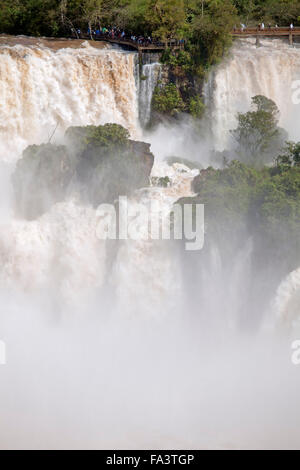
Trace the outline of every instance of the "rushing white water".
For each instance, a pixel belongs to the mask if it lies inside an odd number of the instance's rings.
[[[118,123],[129,129],[133,138],[140,134],[138,118],[139,113],[145,126],[150,118],[152,95],[162,67],[157,62],[145,64],[142,69],[142,79],[138,90],[135,74],[136,54],[124,52],[118,49],[92,47],[87,42],[75,48],[67,47],[58,42],[59,47],[36,43],[28,44],[28,40],[23,39],[23,44],[0,45],[0,100],[2,112],[0,116],[0,156],[4,161],[13,162],[20,157],[21,152],[28,144],[46,142],[58,123],[59,126],[52,140],[56,141],[70,125],[103,124],[107,122]],[[77,299],[79,291],[84,293],[103,287],[104,283],[117,286],[121,303],[135,285],[134,279],[145,279],[140,284],[140,298],[159,301],[173,283],[175,271],[171,261],[161,263],[160,248],[149,242],[128,242],[120,244],[115,266],[110,273],[107,269],[107,247],[104,241],[97,240],[97,212],[93,208],[82,206],[74,195],[70,200],[54,205],[50,211],[35,221],[16,220],[10,210],[0,226],[0,254],[1,264],[0,281],[2,288],[17,286],[33,291],[48,288],[55,278],[55,291],[65,299]],[[159,200],[167,218],[173,202],[180,197],[190,194],[190,186],[193,175],[187,168],[186,176],[165,164],[165,169],[173,183],[171,188],[148,190],[138,194],[129,202],[133,206],[139,203],[147,205],[152,198]],[[155,272],[159,272],[155,286],[142,292]],[[145,261],[146,257],[153,259],[153,270]],[[156,309],[149,304],[147,311],[154,313]]]
[[[101,49],[92,47],[86,43],[77,49],[65,48],[56,50],[36,45],[0,46],[0,158],[6,160],[19,158],[21,151],[29,144],[37,144],[48,140],[57,126],[56,138],[62,135],[66,128],[72,125],[96,125],[112,122],[120,124],[127,128],[135,138],[139,134],[138,111],[138,100],[134,76],[135,54],[105,48]]]
[[[202,257],[190,278],[186,279],[177,251],[150,240],[124,240],[115,247],[97,237],[98,211],[82,202],[73,193],[68,200],[54,205],[47,213],[33,221],[16,219],[12,211],[0,218],[0,291],[1,299],[0,336],[7,344],[8,364],[0,369],[0,401],[1,407],[0,448],[230,448],[299,447],[299,373],[291,366],[288,345],[274,346],[273,338],[243,336],[238,329],[241,310],[249,314],[248,286],[255,281],[251,267],[252,241],[239,248],[229,267],[223,266],[218,249],[212,249],[207,264],[201,265]],[[46,140],[58,121],[60,125],[55,138],[70,125],[100,124],[108,121],[121,123],[135,135],[139,132],[138,115],[138,92],[134,78],[135,55],[112,50],[98,50],[91,48],[50,50],[44,47],[22,46],[0,47],[0,152],[3,159],[14,162],[26,144]],[[255,93],[262,92],[284,106],[285,88],[272,91],[272,77],[261,89],[252,76],[247,81],[238,74],[239,65],[231,59],[217,71],[215,93],[212,97],[216,122],[212,130],[220,143],[231,124],[224,121]],[[168,176],[172,182],[168,188],[151,187],[136,192],[128,203],[133,207],[141,203],[147,206],[154,198],[167,219],[172,204],[180,197],[191,195],[191,181],[197,172],[178,164],[171,167],[156,160],[152,176]],[[166,156],[181,150],[183,157],[189,144],[192,157],[197,153],[197,143],[190,143],[184,126],[179,125],[170,130],[161,127],[152,139],[154,151]],[[275,312],[280,316],[285,316],[299,285],[299,272],[294,272],[278,289]],[[152,78],[141,85],[144,118],[148,118],[157,65],[145,66]],[[271,60],[266,52],[248,43],[234,48],[234,57],[249,54],[249,61]],[[274,50],[274,59],[285,62],[285,52],[298,57],[296,52],[279,43]],[[1,165],[1,183],[8,180]],[[3,197],[8,190],[7,185],[2,187]]]
[[[176,270],[176,263],[166,251],[164,259],[161,255],[161,244],[150,239],[135,241],[129,239],[119,244],[115,264],[111,274],[106,267],[108,244],[97,237],[97,226],[99,215],[96,209],[83,205],[74,198],[65,202],[56,204],[45,214],[37,220],[30,221],[11,219],[0,225],[0,286],[5,289],[16,287],[32,292],[48,288],[55,288],[56,294],[63,300],[76,302],[81,292],[83,296],[94,290],[101,288],[107,282],[116,287],[116,299],[122,304],[134,292],[138,292],[142,303],[154,301],[156,307],[173,292],[177,290],[180,276]],[[167,222],[172,205],[179,197],[191,195],[191,182],[196,173],[185,167],[184,174],[180,168],[166,166],[172,186],[168,188],[151,188],[139,191],[128,201],[132,209],[140,203],[147,208],[152,200],[156,200],[163,216],[162,223]],[[143,310],[154,316],[158,311],[154,305],[149,303]],[[141,313],[142,309],[137,300],[132,307],[132,312]],[[153,172],[162,171],[162,166]],[[151,282],[155,276],[155,283]]]
[[[284,324],[288,327],[292,327],[294,323],[299,324],[299,317],[300,295],[300,268],[299,268],[288,275],[282,282],[278,288],[275,299],[274,304],[274,310],[277,316],[279,323]]]
[[[291,140],[300,140],[300,133],[298,124],[300,113],[300,105],[293,100],[296,90],[292,86],[300,77],[300,48],[290,46],[282,40],[261,40],[261,47],[256,47],[254,38],[241,41],[236,41],[227,59],[212,72],[205,88],[206,102],[209,108],[212,137],[218,150],[222,150],[230,146],[230,130],[236,128],[236,113],[249,111],[252,96],[262,94],[275,101],[281,112],[280,125],[288,131]]]
[[[151,115],[151,106],[153,94],[155,88],[160,78],[161,74],[161,64],[157,62],[153,63],[145,64],[142,67],[142,73],[140,78],[139,103],[139,110],[140,120],[143,127],[145,127],[149,123]]]
[[[0,155],[3,160],[13,161],[19,157],[21,150],[29,143],[38,143],[48,139],[58,122],[57,138],[70,125],[100,124],[107,122],[117,122],[129,128],[133,136],[139,133],[138,114],[144,127],[150,119],[152,94],[161,73],[161,66],[156,62],[143,64],[142,74],[147,79],[137,81],[135,75],[136,55],[106,48],[98,49],[85,43],[79,48],[60,47],[56,50],[39,44],[0,45],[0,102],[2,112],[0,116]],[[15,282],[24,287],[29,283],[31,288],[45,285],[53,277],[60,280],[59,289],[65,298],[84,287],[96,288],[102,285],[107,274],[105,265],[106,247],[96,239],[95,230],[97,219],[94,209],[81,207],[79,202],[71,200],[54,206],[50,212],[34,222],[3,220],[0,239],[1,249],[1,281],[3,287]],[[292,83],[300,73],[300,49],[290,47],[282,41],[262,40],[262,47],[257,49],[252,39],[236,43],[228,59],[214,71],[206,87],[206,95],[210,102],[212,132],[220,149],[226,145],[230,128],[234,127],[234,116],[236,112],[248,109],[251,97],[256,94],[265,94],[276,101],[281,110],[281,124],[293,134],[297,125],[298,107],[292,103]],[[160,266],[160,249],[149,250],[149,243],[127,243],[121,246],[112,277],[124,299],[131,290],[132,279],[144,279],[139,288],[141,293],[155,272],[160,272],[156,278],[157,292],[168,291],[166,287],[178,285],[180,276],[175,280],[171,273],[176,271],[170,257]],[[153,196],[169,209],[176,198],[189,195],[189,189],[185,185],[185,178],[181,172],[176,175],[184,184],[177,182],[168,190],[158,189],[139,193],[132,204],[143,203],[147,205]],[[167,155],[178,150],[178,137],[184,149],[186,131],[183,124],[181,128],[158,130],[155,135],[148,138],[153,141],[155,153]],[[157,163],[154,171],[161,176],[169,175],[174,169]],[[153,300],[155,290],[146,288],[141,298],[148,295]],[[166,191],[175,193],[171,199],[165,199]],[[85,249],[79,249],[80,244],[85,237]],[[149,257],[154,267],[150,270]],[[195,143],[192,154],[197,152]],[[40,270],[34,269],[39,262]],[[127,275],[130,268],[132,276]]]

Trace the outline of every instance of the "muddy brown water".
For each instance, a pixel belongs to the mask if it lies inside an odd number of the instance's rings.
[[[82,47],[83,43],[87,42],[93,47],[100,49],[105,49],[109,47],[109,45],[103,42],[98,41],[94,41],[83,39],[77,39],[55,38],[45,38],[43,37],[39,38],[24,36],[17,36],[3,35],[3,33],[0,37],[0,46],[12,46],[17,45],[46,47],[56,51],[57,50],[65,48],[72,48],[76,49]]]

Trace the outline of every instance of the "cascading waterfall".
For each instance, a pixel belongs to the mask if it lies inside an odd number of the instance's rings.
[[[142,126],[146,126],[150,118],[152,94],[163,70],[155,55],[145,54],[141,73],[136,73],[137,55],[106,47],[99,49],[84,43],[83,47],[73,49],[64,47],[57,50],[39,44],[0,46],[0,100],[2,112],[0,118],[0,155],[3,160],[15,161],[27,144],[45,142],[59,123],[54,139],[58,138],[69,125],[102,124],[106,122],[116,122],[128,127],[134,137],[140,133],[138,115]],[[97,221],[95,210],[82,207],[77,202],[69,201],[54,206],[50,212],[35,222],[13,221],[1,231],[1,278],[4,285],[16,279],[23,287],[30,278],[31,285],[42,286],[50,276],[54,265],[60,276],[60,288],[67,297],[71,291],[77,291],[79,286],[100,286],[105,276],[105,247],[95,237],[94,231]],[[298,108],[292,102],[292,83],[300,72],[300,50],[291,48],[282,41],[262,41],[262,48],[256,48],[252,39],[235,44],[230,57],[212,73],[206,87],[206,98],[212,115],[211,124],[217,145],[221,148],[226,145],[229,129],[234,127],[234,116],[236,112],[246,110],[253,95],[261,93],[273,98],[281,109],[282,125],[291,131]],[[142,243],[130,259],[132,270],[138,276],[141,254],[147,251],[148,243]],[[43,263],[42,276],[30,270],[37,258]],[[88,250],[82,250],[78,248],[83,235],[80,231],[84,226]],[[183,191],[174,185],[175,198],[191,194],[187,188]],[[128,260],[123,251],[135,249],[130,241],[117,259],[120,269],[122,256]],[[154,171],[162,172],[161,176],[168,173],[167,166],[156,165]],[[154,193],[150,191],[137,196],[146,202]],[[69,237],[60,236],[59,223],[68,231]],[[57,254],[56,244],[60,244],[60,263],[53,262]],[[114,270],[114,282],[119,285],[119,293],[126,291],[118,281]],[[161,276],[161,282],[157,279],[160,291],[168,274]],[[165,190],[159,189],[154,195],[163,199]],[[28,242],[22,260],[24,233]],[[82,220],[79,230],[73,220]],[[123,285],[128,284],[128,276],[123,276]],[[177,173],[184,182],[183,173]],[[172,268],[166,270],[171,276]]]
[[[150,239],[132,240],[128,239],[119,244],[115,264],[111,273],[107,268],[107,243],[97,237],[97,225],[100,217],[96,209],[82,204],[73,197],[67,201],[53,205],[52,209],[36,220],[30,221],[12,219],[0,226],[0,284],[2,288],[17,287],[32,292],[49,287],[55,288],[56,294],[64,302],[77,302],[79,297],[83,298],[92,291],[110,285],[115,289],[114,301],[122,306],[133,293],[138,294],[132,313],[147,312],[151,315],[157,315],[159,304],[165,301],[167,306],[169,295],[180,290],[180,276],[174,259],[165,252],[162,258],[160,243]],[[171,168],[166,165],[166,170],[172,184],[171,188],[151,188],[139,191],[127,202],[133,210],[138,204],[148,207],[152,200],[156,200],[163,216],[161,224],[166,222],[173,203],[180,197],[192,195],[191,183],[198,170],[182,172],[181,168]],[[163,170],[160,166],[154,169],[154,175]],[[149,230],[140,224],[139,230]],[[149,290],[149,285],[155,277],[155,282]],[[141,307],[147,300],[146,309]]]
[[[152,240],[149,234],[149,226],[142,221],[138,230],[145,235],[145,239],[137,240],[126,240],[119,250],[112,278],[113,284],[117,286],[117,291],[121,302],[131,306],[132,312],[138,315],[141,311],[151,316],[162,318],[172,310],[177,309],[181,299],[182,282],[178,260],[167,243]],[[166,188],[151,187],[140,191],[129,201],[132,208],[140,204],[149,210],[150,218],[150,223],[156,212],[151,212],[151,205],[153,201],[157,204],[156,208],[161,214],[160,226],[167,225],[169,221],[169,215],[173,205],[180,197],[186,197],[194,195],[191,188],[192,179],[200,172],[196,170],[190,170],[182,165],[176,164],[171,167],[166,164],[160,163],[154,166],[151,174],[155,177],[168,176],[171,186]],[[135,303],[131,305],[130,299],[135,297]]]
[[[151,106],[153,94],[155,88],[161,76],[161,64],[158,62],[153,62],[152,63],[150,59],[150,63],[146,63],[142,65],[142,70],[141,75],[139,78],[139,113],[141,125],[144,127],[146,127],[150,120],[151,116]]]
[[[0,156],[1,160],[17,159],[28,144],[38,144],[48,140],[57,126],[55,138],[59,138],[70,125],[98,125],[110,122],[121,124],[128,129],[133,137],[139,137],[138,100],[134,76],[135,54],[112,49],[91,47],[86,43],[78,49],[62,48],[56,51],[39,45],[30,45],[0,46]]]
[[[110,266],[108,262],[109,243],[97,238],[98,214],[96,208],[81,202],[76,192],[34,221],[19,220],[11,213],[0,223],[0,290],[3,309],[0,321],[0,338],[7,342],[10,363],[0,370],[0,398],[1,408],[0,448],[132,448],[133,443],[136,448],[266,448],[299,446],[299,373],[290,369],[288,345],[281,348],[261,330],[257,336],[235,334],[241,310],[248,306],[250,281],[256,282],[251,263],[252,239],[238,250],[225,267],[217,247],[212,247],[206,264],[198,253],[190,254],[197,264],[191,266],[192,276],[183,279],[188,270],[176,252],[150,240],[121,240]],[[0,158],[7,161],[10,169],[27,144],[47,141],[59,122],[53,141],[57,143],[67,126],[115,122],[128,127],[133,137],[140,133],[138,116],[145,127],[149,119],[152,93],[160,73],[160,65],[145,63],[141,74],[149,77],[136,86],[136,54],[87,46],[73,49],[66,47],[56,50],[34,45],[0,46]],[[228,131],[235,123],[231,114],[247,109],[252,95],[262,92],[276,101],[282,112],[282,125],[292,133],[297,110],[291,103],[290,83],[298,76],[300,51],[279,42],[264,41],[262,49],[256,49],[250,40],[235,45],[231,57],[215,71],[206,87],[207,102],[210,106],[212,132],[219,148],[227,146]],[[153,198],[167,217],[175,200],[192,195],[191,182],[198,172],[179,164],[169,165],[156,161],[152,171],[155,178],[169,176],[171,185],[161,188],[151,186],[136,192],[129,201],[129,206],[148,205]],[[297,294],[300,285],[299,270],[291,274],[278,289],[273,314],[281,318],[289,317],[290,307],[297,315]],[[169,132],[162,126],[155,136],[155,154],[161,145],[170,154],[168,139],[179,142],[182,149],[188,141],[185,124],[180,127],[180,123]],[[212,327],[205,330],[205,320]],[[192,155],[198,150],[195,142]],[[251,316],[251,305],[246,312]]]
[[[59,141],[65,130],[72,125],[103,124],[107,122],[118,123],[129,129],[133,138],[140,136],[139,111],[142,125],[146,125],[150,119],[152,94],[160,74],[161,67],[155,55],[145,55],[141,73],[140,88],[136,86],[136,65],[137,54],[105,47],[99,49],[83,42],[83,47],[50,49],[41,44],[0,46],[0,100],[2,111],[0,118],[0,157],[9,163],[19,158],[23,149],[28,145],[47,141],[58,124],[53,141]],[[156,281],[157,289],[148,290],[148,295],[158,302],[159,295],[168,290],[164,283],[168,277],[172,285],[172,263],[161,262],[159,251],[149,242],[133,243],[129,241],[122,244],[110,281],[106,269],[106,243],[96,238],[96,232],[98,217],[95,209],[81,205],[76,196],[65,202],[54,205],[51,210],[37,220],[31,222],[10,218],[0,229],[0,257],[1,263],[0,282],[3,288],[15,285],[29,290],[44,289],[54,278],[56,292],[66,300],[77,297],[79,293],[101,288],[106,282],[118,286],[120,302],[127,296],[131,286],[135,285],[134,278],[138,278],[144,267],[144,280],[150,279],[152,274],[142,257],[151,250],[153,260],[153,269],[161,272]],[[173,202],[181,196],[189,195],[193,172],[187,172],[184,178],[173,169],[169,169],[169,176],[176,181],[171,189],[158,189],[137,194],[129,203],[133,206],[139,203],[147,205],[152,196],[161,200],[167,217]],[[126,275],[122,276],[124,265],[126,269]],[[173,196],[166,196],[170,190]],[[131,276],[127,276],[130,266]]]
[[[230,130],[236,128],[236,113],[249,111],[251,97],[261,94],[275,101],[281,112],[280,125],[288,131],[291,139],[300,140],[300,133],[298,124],[299,104],[293,103],[293,97],[295,93],[293,86],[300,76],[300,48],[290,46],[282,40],[271,40],[265,39],[261,41],[261,47],[256,47],[254,38],[240,41],[236,41],[227,59],[211,73],[205,87],[206,104],[209,110],[209,115],[212,137],[217,150],[221,151],[230,146]]]

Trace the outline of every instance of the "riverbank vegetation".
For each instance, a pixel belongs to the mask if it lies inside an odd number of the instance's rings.
[[[197,193],[196,197],[181,199],[180,204],[191,204],[194,209],[193,213],[195,218],[197,204],[204,204],[205,216],[205,231],[204,248],[196,256],[185,251],[182,243],[182,252],[189,262],[184,264],[189,267],[185,273],[187,285],[191,292],[199,289],[205,279],[218,279],[221,268],[231,282],[241,282],[240,286],[242,297],[240,308],[241,320],[255,328],[257,319],[253,305],[259,303],[262,311],[270,307],[270,303],[279,284],[288,274],[299,267],[300,263],[300,167],[277,164],[271,167],[254,168],[234,159],[221,169],[208,168],[200,172],[193,185],[193,190]],[[193,273],[201,272],[202,266],[214,266],[207,270],[194,281]],[[216,290],[215,295],[220,295]],[[246,280],[246,286],[242,283]],[[201,294],[205,297],[205,292]]]
[[[252,105],[250,110],[245,113],[238,113],[237,117],[238,127],[230,132],[235,144],[235,152],[238,159],[255,167],[260,167],[265,164],[270,164],[279,150],[283,147],[284,143],[288,138],[287,132],[278,126],[280,112],[275,102],[262,95],[252,96]]]
[[[99,30],[106,28],[116,31],[122,31],[126,37],[138,37],[165,42],[167,47],[169,40],[180,40],[180,51],[167,48],[161,58],[162,63],[169,67],[169,79],[165,87],[158,87],[154,96],[154,105],[156,111],[175,116],[181,110],[199,118],[203,113],[203,105],[199,97],[205,77],[211,66],[219,62],[232,44],[231,31],[242,22],[253,25],[262,22],[283,25],[300,23],[300,5],[298,0],[133,0],[2,0],[0,12],[0,32],[16,35],[22,34],[34,36],[80,37],[89,33],[92,39],[92,30]],[[176,84],[177,92],[168,85]]]
[[[278,126],[279,110],[276,104],[271,100],[259,95],[252,98],[252,107],[249,112],[237,114],[237,127],[232,132],[234,146],[218,154],[219,160],[215,161],[217,168],[211,166],[201,170],[193,183],[193,190],[198,196],[181,199],[181,204],[192,204],[196,210],[197,204],[203,204],[205,208],[205,221],[206,245],[203,256],[207,256],[217,245],[222,259],[231,270],[231,262],[238,249],[243,250],[247,243],[252,253],[252,261],[262,273],[262,283],[276,272],[280,275],[274,281],[274,287],[280,279],[299,266],[300,262],[300,142],[287,141],[288,135],[285,130]]]
[[[218,61],[230,44],[230,33],[235,25],[242,21],[253,24],[261,21],[277,23],[279,25],[297,24],[300,16],[300,5],[298,0],[158,0],[2,0],[0,12],[0,32],[14,34],[22,34],[36,36],[70,36],[72,30],[79,30],[84,32],[100,26],[120,28],[130,34],[148,36],[165,41],[172,39],[184,39],[186,55],[178,57],[178,62],[174,64],[175,58],[169,57],[170,62],[174,65],[186,67],[201,74],[205,68]]]

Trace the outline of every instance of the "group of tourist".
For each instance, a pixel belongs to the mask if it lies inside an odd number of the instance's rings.
[[[263,31],[264,29],[265,31],[265,25],[262,21],[262,23],[258,25],[258,29]],[[294,26],[292,22],[290,25],[290,28],[291,30],[294,29]],[[272,26],[270,22],[268,25],[268,29],[272,29]],[[275,24],[275,30],[279,28],[278,24]]]
[[[153,43],[153,38],[149,35],[144,36],[131,34],[126,33],[125,31],[119,28],[115,27],[109,28],[99,26],[97,29],[93,30],[87,29],[87,35],[97,38],[106,37],[104,38],[116,39],[120,41],[130,41],[135,42],[141,45],[149,45]],[[82,31],[78,28],[76,32],[80,39],[83,35]]]
[[[97,39],[105,38],[114,39],[118,42],[124,41],[137,43],[139,45],[144,46],[157,45],[161,45],[160,41],[154,40],[151,36],[147,34],[144,36],[126,32],[122,29],[116,27],[108,28],[99,26],[97,29],[92,29],[91,31],[89,27],[86,33],[82,32],[80,29],[74,30],[73,28],[72,32],[76,37],[81,38],[88,36]],[[174,45],[181,46],[183,49],[185,42],[184,38],[179,40],[173,40],[170,42]]]

